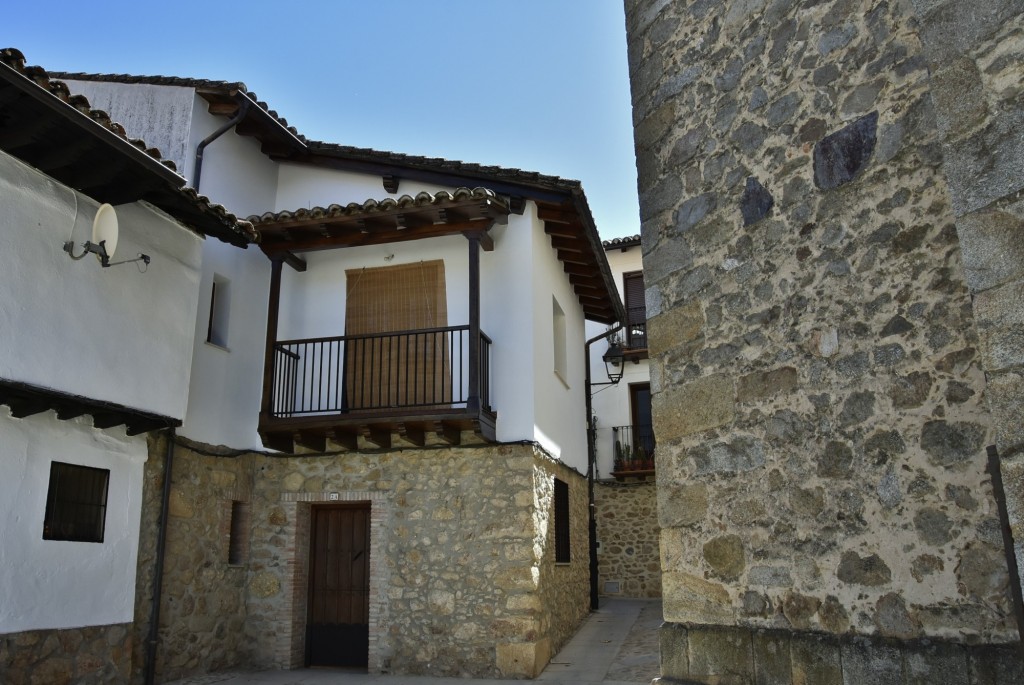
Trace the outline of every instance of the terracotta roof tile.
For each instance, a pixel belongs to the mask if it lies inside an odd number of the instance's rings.
[[[327,207],[302,208],[292,211],[271,212],[251,216],[247,219],[258,229],[261,224],[266,224],[290,221],[316,220],[403,210],[433,206],[442,206],[449,203],[470,200],[487,200],[498,202],[507,211],[501,199],[493,192],[484,188],[469,189],[462,187],[451,192],[441,191],[435,194],[420,192],[415,197],[404,195],[398,198],[386,198],[379,201],[371,198],[362,203],[350,203],[346,205],[332,204]]]
[[[603,241],[602,245],[606,250],[608,249],[628,247],[636,246],[641,244],[641,237],[638,233],[637,235],[622,237]]]

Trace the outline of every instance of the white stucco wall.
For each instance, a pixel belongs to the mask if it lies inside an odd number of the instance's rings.
[[[0,634],[36,629],[65,628],[124,623],[133,621],[137,548],[139,534],[143,469],[147,455],[146,436],[126,437],[123,427],[101,431],[92,428],[90,417],[58,422],[52,411],[21,419],[11,418],[7,408],[0,406],[0,609]],[[110,470],[103,543],[42,540],[42,536],[51,460]]]
[[[584,344],[585,321],[582,307],[540,221],[536,216],[536,205],[529,201],[525,214],[531,221],[533,276],[531,281],[533,317],[535,440],[567,464],[584,473],[587,469]],[[567,372],[565,379],[555,372],[554,333],[552,323],[553,297],[565,313]]]
[[[632,421],[629,388],[629,384],[648,383],[650,378],[648,359],[625,362],[622,380],[615,386],[597,386],[591,404],[597,420],[596,445],[598,478],[609,478],[614,463],[613,427],[631,425]],[[620,296],[624,298],[623,274],[642,270],[641,248],[636,246],[625,249],[616,248],[606,251],[606,256]],[[591,347],[591,370],[593,382],[607,382],[606,368],[602,358],[609,345],[603,341],[597,341]],[[586,334],[588,339],[606,331],[608,326],[588,321]],[[619,332],[620,337],[624,336],[624,331]]]
[[[92,107],[107,112],[111,119],[121,124],[130,137],[143,139],[148,146],[158,148],[163,158],[173,160],[180,174],[190,177],[195,147],[189,148],[190,132],[194,95],[194,89],[183,87],[67,80],[66,83],[73,94],[81,94],[88,98]]]
[[[65,240],[74,239],[77,252],[89,238],[98,203],[69,189],[4,153],[0,153],[0,253],[4,256],[0,279],[0,326],[5,342],[0,348],[0,377],[95,399],[107,401],[179,419],[184,417],[199,282],[200,238],[154,208],[139,203],[116,207],[121,234],[114,260],[130,258],[143,251],[153,259],[144,274],[133,263],[103,269],[93,256],[73,262],[61,248]]]

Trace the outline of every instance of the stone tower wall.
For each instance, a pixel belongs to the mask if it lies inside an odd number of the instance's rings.
[[[1019,526],[1021,407],[1020,229],[1020,77],[1020,3],[856,0],[626,1],[649,325],[665,608],[664,675],[704,679],[776,670],[782,683],[808,678],[801,650],[824,638],[820,663],[838,665],[811,681],[857,678],[861,666],[907,682],[943,662],[942,669],[966,676],[990,663],[1019,669],[1018,660],[980,657],[963,644],[1004,644],[1018,640],[999,513],[986,463],[986,447],[995,444],[1003,455],[1010,509]],[[953,649],[942,659],[923,650],[921,639]]]

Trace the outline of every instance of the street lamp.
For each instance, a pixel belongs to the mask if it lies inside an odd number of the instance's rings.
[[[624,371],[623,365],[624,359],[624,352],[619,342],[613,340],[610,344],[608,349],[602,357],[606,367],[606,371],[610,384],[615,385],[622,379]]]

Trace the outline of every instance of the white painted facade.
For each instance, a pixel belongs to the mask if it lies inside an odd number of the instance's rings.
[[[583,473],[586,469],[583,344],[585,315],[537,215],[535,203],[527,202],[526,211],[491,230],[495,250],[481,253],[481,328],[491,339],[491,405],[497,413],[497,439],[503,442],[534,441]],[[263,448],[257,430],[262,389],[270,263],[254,246],[245,251],[209,240],[204,243],[200,294],[196,310],[191,398],[181,435],[202,442],[242,449]],[[261,154],[259,141],[228,131],[205,148],[200,192],[238,216],[365,201],[455,189],[403,179],[396,194],[386,193],[380,176],[274,161]],[[468,324],[468,243],[461,235],[400,243],[301,254],[309,266],[303,274],[284,267],[278,340],[344,334],[346,269],[444,259],[449,325]],[[191,180],[196,144],[228,120],[208,113],[205,100],[194,94],[189,114],[179,99],[179,87],[71,81],[73,89],[96,101],[124,124],[131,136],[163,140],[151,122],[160,121],[176,136],[188,138],[188,149],[181,150],[180,141],[167,142],[179,167]],[[213,280],[229,281],[230,309],[225,346],[206,343]],[[567,365],[563,378],[554,372],[552,301],[556,300],[565,312]],[[158,99],[173,105],[173,117],[148,119],[133,114],[134,110],[149,111],[153,88],[170,91]]]
[[[632,425],[629,385],[649,383],[650,379],[649,363],[647,359],[635,361],[625,360],[623,368],[623,379],[616,385],[595,386],[592,405],[597,427],[595,435],[598,478],[610,478],[614,461],[614,427]],[[614,246],[605,251],[620,297],[624,297],[624,285],[623,274],[642,270],[641,247],[637,245],[623,249]],[[607,382],[606,366],[602,358],[609,346],[605,341],[598,341],[591,345],[590,358],[592,382],[597,383]],[[586,334],[589,339],[606,331],[609,327],[588,321]],[[624,337],[624,331],[619,331],[620,340]]]
[[[148,452],[145,436],[127,437],[123,426],[101,431],[93,428],[89,417],[59,422],[52,411],[20,419],[11,418],[7,407],[0,407],[0,598],[0,634],[42,629],[57,629],[130,623],[133,619],[144,466]],[[102,543],[43,540],[42,535],[51,460],[110,470],[104,539]]]
[[[143,274],[134,263],[103,269],[92,255],[75,262],[61,249],[65,240],[74,240],[80,253],[82,242],[89,239],[98,203],[0,151],[0,252],[4,259],[0,275],[0,327],[5,341],[0,347],[0,379],[179,419],[185,417],[201,255],[201,239],[157,209],[140,202],[116,207],[121,233],[114,261],[144,252],[153,260]],[[133,619],[143,473],[147,452],[146,436],[127,437],[124,426],[103,430],[94,429],[90,416],[59,422],[52,410],[16,419],[6,406],[0,409],[0,633],[126,623]],[[50,470],[53,461],[110,470],[103,542],[91,543],[42,539]]]

